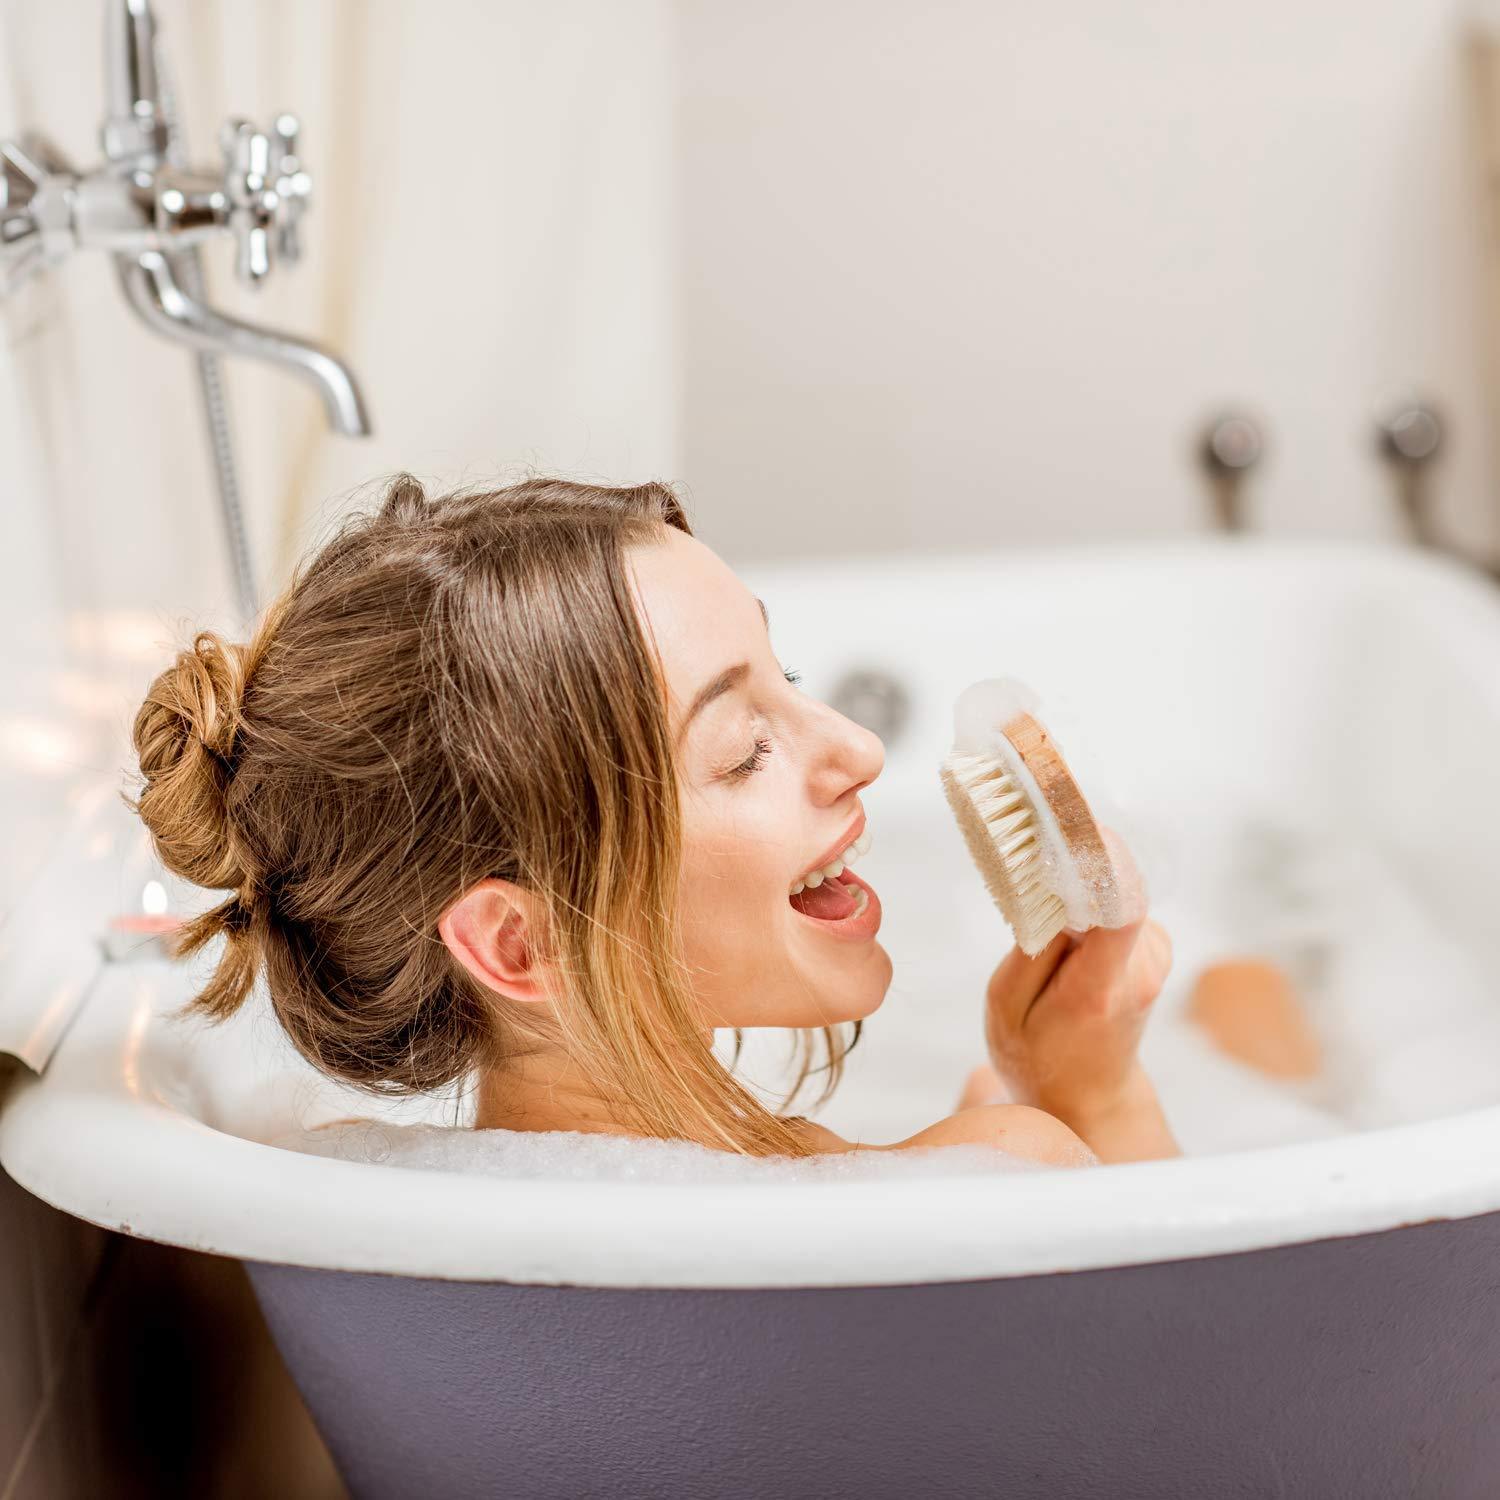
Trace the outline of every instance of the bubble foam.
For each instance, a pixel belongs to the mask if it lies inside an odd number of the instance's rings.
[[[518,1180],[630,1180],[674,1183],[797,1181],[860,1181],[940,1175],[978,1175],[1047,1169],[1039,1164],[981,1144],[821,1153],[807,1158],[750,1158],[688,1142],[656,1140],[592,1132],[528,1132],[358,1120],[280,1135],[273,1143],[282,1148],[342,1160],[420,1170],[483,1175]]]

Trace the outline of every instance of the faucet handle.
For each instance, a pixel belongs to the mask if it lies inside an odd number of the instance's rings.
[[[271,140],[248,120],[231,117],[221,129],[220,144],[224,159],[224,190],[230,206],[227,221],[237,240],[237,273],[241,279],[255,286],[269,274],[273,260],[270,232],[278,222],[279,198],[271,179]]]
[[[298,118],[288,112],[277,116],[274,127],[274,149],[275,187],[281,206],[278,222],[276,250],[279,257],[293,263],[301,258],[302,248],[299,224],[310,198],[312,183],[311,176],[304,168],[298,152],[301,126]]]

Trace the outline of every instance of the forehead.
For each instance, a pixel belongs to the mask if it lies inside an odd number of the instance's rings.
[[[746,586],[711,548],[680,531],[669,529],[665,540],[631,548],[629,556],[638,604],[649,635],[656,641],[674,708],[689,700],[706,679],[745,658],[764,626],[759,603]]]

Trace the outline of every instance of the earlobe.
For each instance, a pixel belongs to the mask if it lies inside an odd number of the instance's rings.
[[[536,953],[530,900],[510,882],[496,879],[483,881],[473,887],[439,919],[438,934],[450,952],[472,977],[489,989],[522,1003],[546,1000],[545,974]]]

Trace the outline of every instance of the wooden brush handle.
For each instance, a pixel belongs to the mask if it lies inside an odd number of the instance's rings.
[[[1116,885],[1113,867],[1100,829],[1071,771],[1043,725],[1029,714],[1019,713],[1001,730],[1029,770],[1058,825],[1078,873],[1094,896],[1096,905],[1105,921],[1115,904]]]

